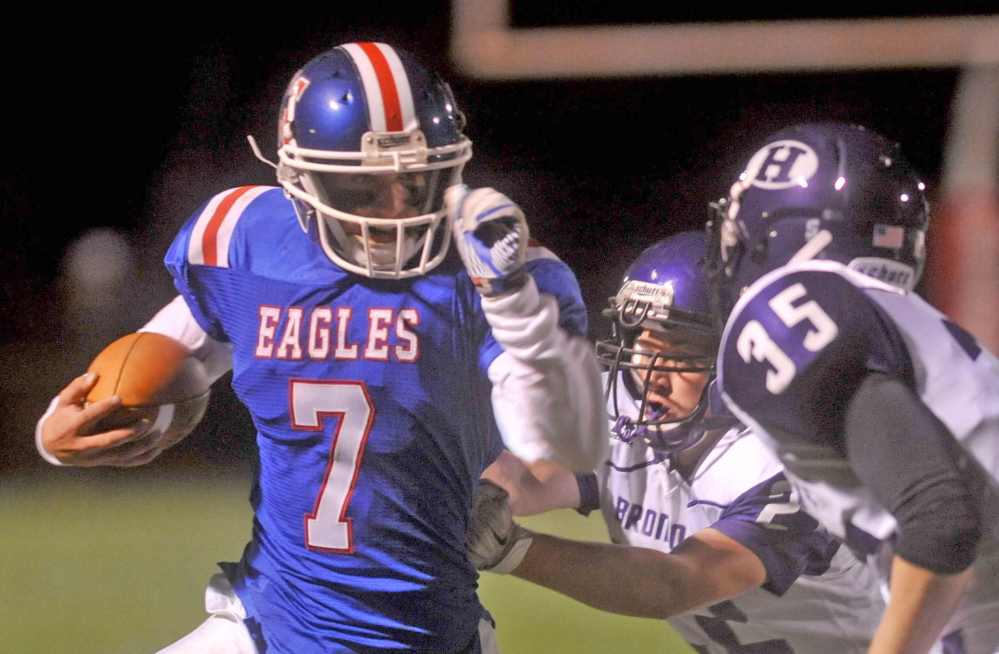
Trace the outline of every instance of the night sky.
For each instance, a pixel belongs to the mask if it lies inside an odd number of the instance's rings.
[[[524,206],[534,235],[577,271],[598,337],[606,333],[598,313],[632,258],[658,238],[703,225],[707,202],[725,194],[742,162],[766,134],[788,123],[827,119],[857,121],[898,141],[933,189],[939,176],[956,70],[904,71],[827,75],[755,75],[509,83],[480,82],[457,75],[447,57],[449,4],[440,0],[403,5],[376,0],[362,3],[364,9],[342,9],[342,3],[272,7],[264,14],[177,11],[151,19],[81,13],[8,26],[8,30],[27,29],[33,48],[7,41],[8,81],[8,138],[14,142],[3,158],[3,209],[8,233],[0,252],[5,318],[0,343],[10,367],[4,417],[13,446],[0,459],[0,469],[36,465],[29,430],[51,397],[110,339],[137,328],[173,293],[160,261],[179,224],[209,196],[230,186],[252,183],[274,184],[273,171],[254,158],[244,136],[253,133],[267,156],[273,157],[277,105],[287,80],[306,60],[341,41],[380,40],[415,53],[449,80],[467,120],[476,155],[466,168],[465,181],[474,186],[494,186]],[[137,253],[134,272],[110,309],[116,319],[96,326],[68,314],[62,262],[68,246],[89,231],[108,227],[127,236]],[[238,438],[210,424],[202,442],[224,461]],[[186,444],[163,458],[207,457]]]

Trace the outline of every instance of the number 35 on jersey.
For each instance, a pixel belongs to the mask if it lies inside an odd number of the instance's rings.
[[[736,352],[744,363],[758,362],[767,365],[764,383],[765,390],[775,395],[784,392],[795,378],[801,366],[831,343],[840,333],[836,323],[817,301],[810,296],[804,283],[796,282],[779,291],[767,300],[760,297],[769,311],[762,311],[754,306],[753,314],[762,314],[743,323],[738,331],[734,332]]]

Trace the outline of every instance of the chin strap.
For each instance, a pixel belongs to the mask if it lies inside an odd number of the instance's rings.
[[[807,261],[813,259],[825,249],[833,240],[832,234],[827,230],[823,229],[805,243],[805,245],[794,254],[789,260],[787,266],[801,261]]]
[[[643,436],[648,428],[644,425],[637,425],[629,418],[620,414],[616,420],[615,424],[611,431],[613,436],[622,441],[629,444],[639,437]]]

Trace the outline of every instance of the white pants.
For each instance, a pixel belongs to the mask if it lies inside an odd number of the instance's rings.
[[[224,574],[216,573],[211,579],[205,594],[205,605],[210,617],[192,632],[178,641],[159,651],[158,654],[258,654],[249,632],[244,623],[246,616],[245,609]],[[479,623],[479,634],[481,654],[498,654],[498,647],[492,622],[484,616]]]
[[[205,594],[205,606],[210,617],[192,632],[173,644],[161,650],[158,654],[258,654],[249,632],[243,621],[246,616],[245,609],[224,574],[216,573],[210,581]]]

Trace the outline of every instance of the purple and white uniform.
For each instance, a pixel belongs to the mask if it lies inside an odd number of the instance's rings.
[[[971,336],[917,296],[829,261],[810,261],[780,268],[756,281],[741,297],[728,322],[719,360],[719,377],[726,403],[743,422],[752,425],[769,450],[778,455],[804,506],[826,528],[841,537],[856,551],[871,558],[886,588],[894,543],[898,535],[896,519],[859,480],[832,436],[847,402],[867,372],[884,373],[903,381],[945,426],[968,465],[976,465],[985,472],[980,504],[982,536],[974,563],[976,577],[944,632],[943,647],[948,654],[991,654],[999,651],[999,361]]]
[[[735,426],[691,470],[679,471],[669,459],[638,438],[629,443],[612,438],[610,461],[597,471],[601,508],[613,541],[669,552],[688,536],[709,527],[722,532],[757,554],[767,570],[765,585],[725,601],[672,618],[668,621],[697,651],[706,654],[745,652],[835,654],[866,652],[884,607],[875,574],[802,510],[778,460],[747,429]],[[637,411],[633,398],[620,389],[617,406]]]

